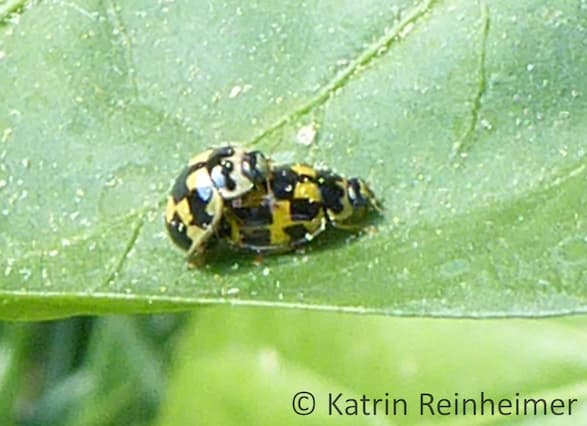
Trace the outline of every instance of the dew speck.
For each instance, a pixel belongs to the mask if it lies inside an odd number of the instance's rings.
[[[235,98],[240,95],[247,93],[250,89],[251,91],[252,85],[250,84],[244,84],[243,86],[237,85],[236,85],[232,87],[230,92],[229,93],[229,97],[230,99]]]
[[[167,287],[165,286],[160,286],[159,288],[159,292],[162,293],[166,293],[167,291]]]
[[[47,253],[49,257],[56,257],[59,253],[59,251],[55,249],[51,250]]]
[[[486,130],[492,130],[493,127],[490,121],[486,119],[481,119],[480,123],[482,127]]]
[[[542,287],[549,287],[551,284],[548,280],[541,278],[539,280],[538,278],[537,284]]]
[[[8,183],[5,179],[1,179],[3,180],[0,180],[0,190],[4,188],[8,185]]]
[[[238,96],[242,91],[243,89],[241,86],[237,85],[235,85],[231,90],[229,94],[229,98],[234,98]]]
[[[106,181],[104,184],[105,187],[111,188],[123,182],[117,177],[115,176],[110,176]]]
[[[213,103],[217,103],[221,100],[222,96],[221,96],[220,92],[216,91],[212,96],[211,98],[211,102]]]
[[[0,61],[2,61],[6,56],[6,52],[4,51],[0,51]]]
[[[316,135],[317,131],[316,124],[312,122],[312,123],[304,126],[299,129],[296,135],[296,141],[301,144],[307,146],[311,145],[315,140]]]
[[[268,276],[270,273],[270,269],[268,267],[264,267],[262,271],[262,275],[264,276]]]
[[[532,72],[535,68],[535,65],[530,63],[528,64],[527,64],[526,68],[528,72]]]

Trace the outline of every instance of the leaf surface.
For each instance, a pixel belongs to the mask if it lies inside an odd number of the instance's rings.
[[[209,303],[291,306],[403,315],[478,316],[538,316],[587,311],[587,100],[586,57],[587,11],[584,2],[432,1],[373,1],[293,5],[270,2],[126,2],[41,2],[4,16],[0,38],[0,317],[8,319],[40,319],[84,313],[165,311]],[[352,239],[338,232],[321,237],[304,252],[267,257],[256,267],[253,256],[222,249],[211,253],[208,264],[200,269],[188,268],[181,253],[166,239],[161,216],[169,187],[187,160],[196,152],[228,142],[257,146],[278,161],[329,165],[341,174],[366,178],[387,208],[375,232]],[[299,132],[309,126],[318,131],[310,148],[299,143]]]

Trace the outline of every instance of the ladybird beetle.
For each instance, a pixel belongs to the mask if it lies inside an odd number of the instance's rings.
[[[222,219],[225,201],[241,197],[255,188],[266,184],[270,167],[267,159],[258,151],[246,151],[242,148],[227,146],[208,150],[193,157],[177,178],[169,195],[165,217],[166,228],[174,243],[188,252],[188,258],[196,256],[204,250],[206,243],[217,231]]]
[[[318,170],[310,166],[301,164],[273,166],[268,176],[268,185],[264,189],[260,187],[228,202],[223,215],[223,236],[233,245],[240,248],[252,249],[258,252],[285,251],[297,248],[311,241],[329,225],[346,230],[358,230],[362,228],[361,221],[369,210],[382,211],[381,205],[365,182],[359,178],[345,178],[328,170]]]

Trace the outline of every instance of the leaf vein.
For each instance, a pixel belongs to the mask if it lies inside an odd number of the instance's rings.
[[[281,128],[289,122],[298,117],[302,116],[311,110],[325,103],[332,95],[336,91],[342,88],[353,78],[357,76],[374,60],[382,55],[382,52],[388,52],[391,45],[409,25],[413,25],[418,20],[427,13],[438,0],[424,0],[413,8],[391,31],[387,32],[364,50],[342,70],[338,73],[326,84],[318,91],[316,95],[303,104],[295,110],[284,115],[251,139],[248,145],[255,145],[263,139]]]
[[[23,0],[7,0],[4,4],[4,2],[0,3],[0,21],[4,21],[7,18],[13,13],[22,13],[24,7],[25,1]]]
[[[111,283],[117,278],[129,257],[130,253],[135,246],[138,239],[145,223],[145,215],[140,215],[135,225],[129,240],[120,258],[115,267],[108,275],[104,281],[102,286],[106,286]]]
[[[120,7],[116,1],[111,1],[106,11],[110,22],[120,36],[120,44],[123,50],[124,59],[126,66],[127,76],[132,89],[133,96],[134,100],[138,99],[138,85],[135,74],[136,70],[133,52],[132,49],[132,41],[121,18],[120,11]]]
[[[477,88],[473,98],[471,112],[468,124],[460,138],[454,143],[451,150],[450,159],[451,163],[455,164],[455,161],[466,158],[467,152],[471,147],[472,143],[471,137],[479,121],[479,114],[481,107],[482,98],[486,91],[487,84],[486,79],[486,63],[487,43],[490,26],[490,16],[488,7],[484,0],[480,0],[479,3],[481,11],[481,37],[479,49],[478,76]]]

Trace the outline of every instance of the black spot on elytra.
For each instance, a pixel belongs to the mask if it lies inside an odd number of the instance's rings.
[[[340,177],[332,173],[322,173],[318,178],[318,182],[324,206],[335,213],[340,213],[343,209],[343,205],[341,201],[344,195],[344,191],[340,184],[344,180]]]
[[[266,205],[261,205],[257,207],[247,207],[231,208],[232,212],[244,223],[248,226],[260,226],[269,225],[273,223],[273,218],[270,206]]]
[[[241,240],[244,245],[263,247],[264,246],[269,246],[271,242],[271,232],[267,229],[257,229],[249,230],[243,229],[241,233]]]
[[[307,232],[306,228],[301,224],[294,224],[296,225],[291,225],[286,227],[283,229],[286,234],[290,237],[293,243],[298,242],[305,240],[305,239]]]
[[[209,201],[202,199],[198,191],[192,191],[188,197],[188,202],[190,206],[190,210],[193,217],[191,224],[202,228],[206,228],[212,223],[213,217],[206,210]]]
[[[186,183],[188,176],[196,170],[205,166],[205,163],[197,163],[187,167],[185,167],[177,178],[173,186],[171,191],[171,195],[175,203],[177,203],[188,195],[190,191]]]
[[[290,215],[293,221],[308,221],[314,219],[318,214],[321,208],[321,204],[316,202],[311,202],[306,199],[295,199],[290,201]]]
[[[290,167],[285,166],[283,167],[276,167],[273,172],[273,176],[270,183],[271,190],[273,193],[276,199],[283,200],[291,200],[293,197],[295,187],[298,181],[299,177]]]
[[[182,222],[176,212],[172,218],[171,222],[166,222],[166,227],[169,234],[172,240],[176,245],[185,250],[188,250],[192,244],[192,240],[187,236],[187,228]]]

